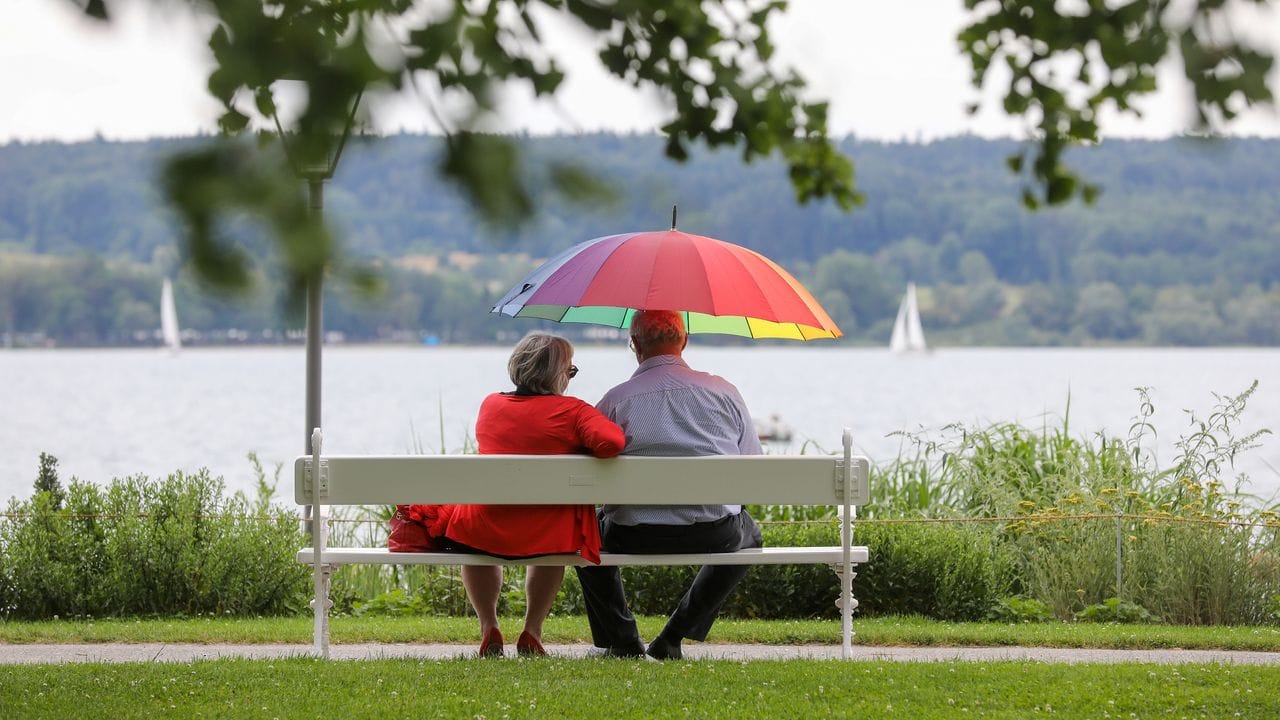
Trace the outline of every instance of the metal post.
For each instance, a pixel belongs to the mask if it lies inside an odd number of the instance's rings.
[[[323,333],[322,273],[318,273],[308,281],[306,303],[306,399],[305,414],[306,426],[304,430],[306,453],[311,454],[312,431],[321,427],[321,349]],[[312,177],[309,181],[309,211],[317,223],[323,218],[323,190],[324,180]]]
[[[313,453],[312,441],[313,433],[321,427],[321,353],[323,334],[323,308],[322,301],[323,273],[319,272],[308,281],[306,292],[306,385],[304,442],[305,454]],[[323,218],[323,178],[313,176],[309,178],[309,211],[318,223]],[[313,512],[319,517],[319,506],[306,505],[303,509],[303,526],[314,548],[316,540],[311,521]]]
[[[329,599],[329,568],[323,561],[323,553],[327,546],[327,527],[320,502],[323,493],[321,453],[322,437],[321,431],[318,427],[313,433],[311,463],[312,499],[315,503],[312,521],[313,551],[313,647],[323,659],[329,659],[329,620],[328,613],[331,603]]]
[[[850,659],[852,655],[852,612],[854,605],[852,594],[852,582],[854,574],[852,568],[851,553],[854,507],[851,501],[853,480],[852,446],[851,431],[846,427],[842,434],[843,456],[843,484],[841,537],[842,547],[841,600],[842,659]]]

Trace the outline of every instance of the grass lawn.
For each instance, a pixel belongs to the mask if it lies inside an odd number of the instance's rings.
[[[991,646],[1014,645],[1056,647],[1149,649],[1153,648],[1224,649],[1280,651],[1280,627],[1208,627],[1066,623],[1008,625],[991,623],[949,623],[913,617],[855,619],[855,644],[889,646]],[[205,618],[26,622],[0,621],[0,643],[164,642],[169,643],[310,643],[311,623],[310,617],[258,618]],[[467,617],[425,617],[375,618],[337,617],[332,619],[332,638],[335,643],[375,642],[398,643],[454,642],[468,645],[479,641],[475,620]],[[717,622],[709,639],[713,642],[783,644],[836,644],[840,641],[838,620],[763,621],[723,619]],[[584,616],[549,617],[543,638],[550,643],[585,643],[590,638]],[[639,619],[641,635],[649,639],[659,631],[665,618],[643,617]],[[519,619],[503,619],[503,632],[513,638],[519,633]]]
[[[901,717],[917,719],[972,717],[995,718],[1276,718],[1280,711],[1280,673],[1268,667],[1197,665],[1058,665],[1017,662],[981,663],[911,663],[790,661],[667,663],[554,659],[325,662],[309,659],[263,661],[223,660],[190,664],[82,664],[0,667],[0,705],[6,717],[61,720],[101,711],[113,718],[184,718],[227,717],[300,718],[640,718],[727,717],[736,718]]]

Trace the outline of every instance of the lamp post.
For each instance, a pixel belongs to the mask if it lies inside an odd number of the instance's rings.
[[[324,184],[333,176],[352,128],[363,91],[356,94],[342,132],[337,138],[317,143],[313,137],[301,148],[284,132],[277,113],[273,113],[273,118],[287,158],[295,175],[308,183],[308,207],[310,215],[318,222],[323,218]],[[305,454],[312,454],[312,432],[321,426],[321,353],[323,338],[323,270],[308,280],[306,291],[306,392],[304,442]]]

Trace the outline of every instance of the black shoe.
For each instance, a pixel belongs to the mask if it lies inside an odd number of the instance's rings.
[[[645,655],[645,645],[638,639],[632,642],[601,649],[597,648],[591,655],[596,657],[628,659],[643,658]]]
[[[680,642],[678,638],[673,641],[660,634],[651,642],[646,651],[647,655],[658,660],[682,660],[683,658]]]

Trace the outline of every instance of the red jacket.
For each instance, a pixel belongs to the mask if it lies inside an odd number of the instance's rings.
[[[482,402],[476,424],[476,436],[481,454],[587,454],[606,458],[618,455],[624,447],[625,437],[621,428],[582,400],[572,397],[549,395],[518,395],[497,393],[489,396]],[[483,552],[505,556],[533,556],[551,554],[578,553],[590,562],[599,563],[600,540],[595,509],[592,505],[455,505],[442,510],[441,517],[433,532]]]

